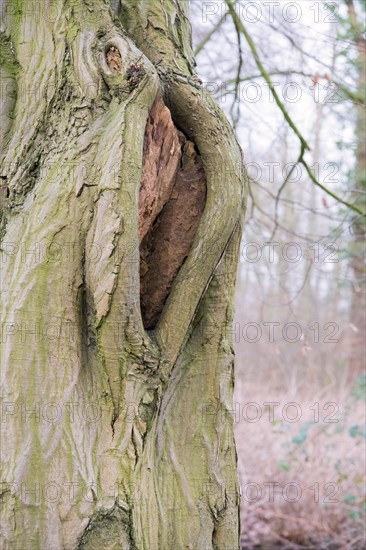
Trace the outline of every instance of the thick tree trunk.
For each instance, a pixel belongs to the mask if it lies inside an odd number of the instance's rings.
[[[232,302],[245,193],[240,150],[228,122],[194,75],[186,6],[183,0],[134,0],[121,2],[101,0],[4,0],[0,40],[2,62],[0,210],[1,254],[1,549],[141,549],[150,550],[238,548],[238,494],[235,450],[230,410],[233,385],[233,354],[231,342]]]

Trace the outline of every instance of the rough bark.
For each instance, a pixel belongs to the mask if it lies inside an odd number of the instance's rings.
[[[240,235],[240,221],[245,198],[241,154],[230,125],[194,74],[186,3],[177,0],[120,2],[101,0],[56,0],[52,3],[29,0],[6,0],[3,4],[0,47],[3,79],[0,116],[2,124],[0,221],[1,241],[1,548],[28,549],[122,548],[152,550],[190,549],[234,549],[238,547],[238,496],[235,449],[230,411],[233,385],[233,354],[231,342],[232,302]],[[172,242],[183,245],[174,227],[174,192],[183,195],[191,179],[205,183],[203,212],[187,210],[196,222],[173,270],[164,264],[166,254],[157,245],[158,257],[147,246],[148,266],[154,265],[155,275],[141,284],[142,296],[147,296],[159,273],[165,280],[164,292],[157,297],[159,306],[152,322],[144,321],[140,305],[140,239],[158,244],[171,231]],[[149,120],[160,95],[171,114],[163,138],[173,131],[180,135],[178,157],[162,159],[165,168],[150,179],[155,182],[149,190],[143,168],[154,153],[149,141]],[[164,142],[158,139],[157,148],[164,153]],[[168,221],[160,222],[166,208]],[[202,203],[202,184],[197,203]],[[161,202],[157,194],[167,191]],[[148,222],[143,226],[145,206]]]

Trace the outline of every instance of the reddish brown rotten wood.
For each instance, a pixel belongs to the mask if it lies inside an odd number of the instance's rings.
[[[194,146],[174,125],[169,110],[158,97],[150,113],[145,132],[143,170],[139,201],[140,274],[140,291],[141,309],[145,328],[150,329],[155,326],[171,288],[173,281],[189,252],[205,205],[206,193],[206,182],[201,159]]]

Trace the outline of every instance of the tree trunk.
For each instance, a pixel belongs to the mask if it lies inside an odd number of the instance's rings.
[[[241,154],[230,125],[195,76],[185,0],[53,0],[5,0],[2,6],[0,49],[2,61],[0,210],[1,266],[1,549],[132,549],[161,550],[238,548],[238,490],[231,410],[234,359],[231,342],[232,303],[245,194]]]
[[[365,279],[366,275],[365,252],[365,244],[366,226],[364,217],[358,215],[353,221],[351,229],[353,236],[350,247],[351,257],[350,263],[353,273],[354,280],[351,307],[351,322],[355,331],[351,341],[350,364],[350,372],[352,376],[358,375],[365,370],[365,353],[366,311],[364,306],[365,298]],[[365,141],[366,129],[366,122],[365,101],[356,104],[356,162],[355,169],[354,202],[364,208],[366,188],[366,145]],[[366,78],[366,41],[363,35],[362,13],[357,15],[353,0],[346,0],[350,24],[351,34],[356,46],[358,55],[355,63],[358,75],[358,95],[365,100]],[[365,10],[361,8],[361,12]]]

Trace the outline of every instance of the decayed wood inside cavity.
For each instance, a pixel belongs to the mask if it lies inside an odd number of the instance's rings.
[[[201,159],[195,148],[194,143],[190,141],[174,126],[169,109],[165,105],[159,96],[150,111],[145,132],[143,168],[139,199],[140,278],[140,294],[142,317],[146,329],[154,328],[168,296],[174,279],[189,252],[204,209],[206,197],[206,181]]]
[[[113,72],[118,72],[121,70],[122,66],[122,60],[121,55],[119,51],[115,46],[111,45],[106,52],[106,60],[109,67]]]

